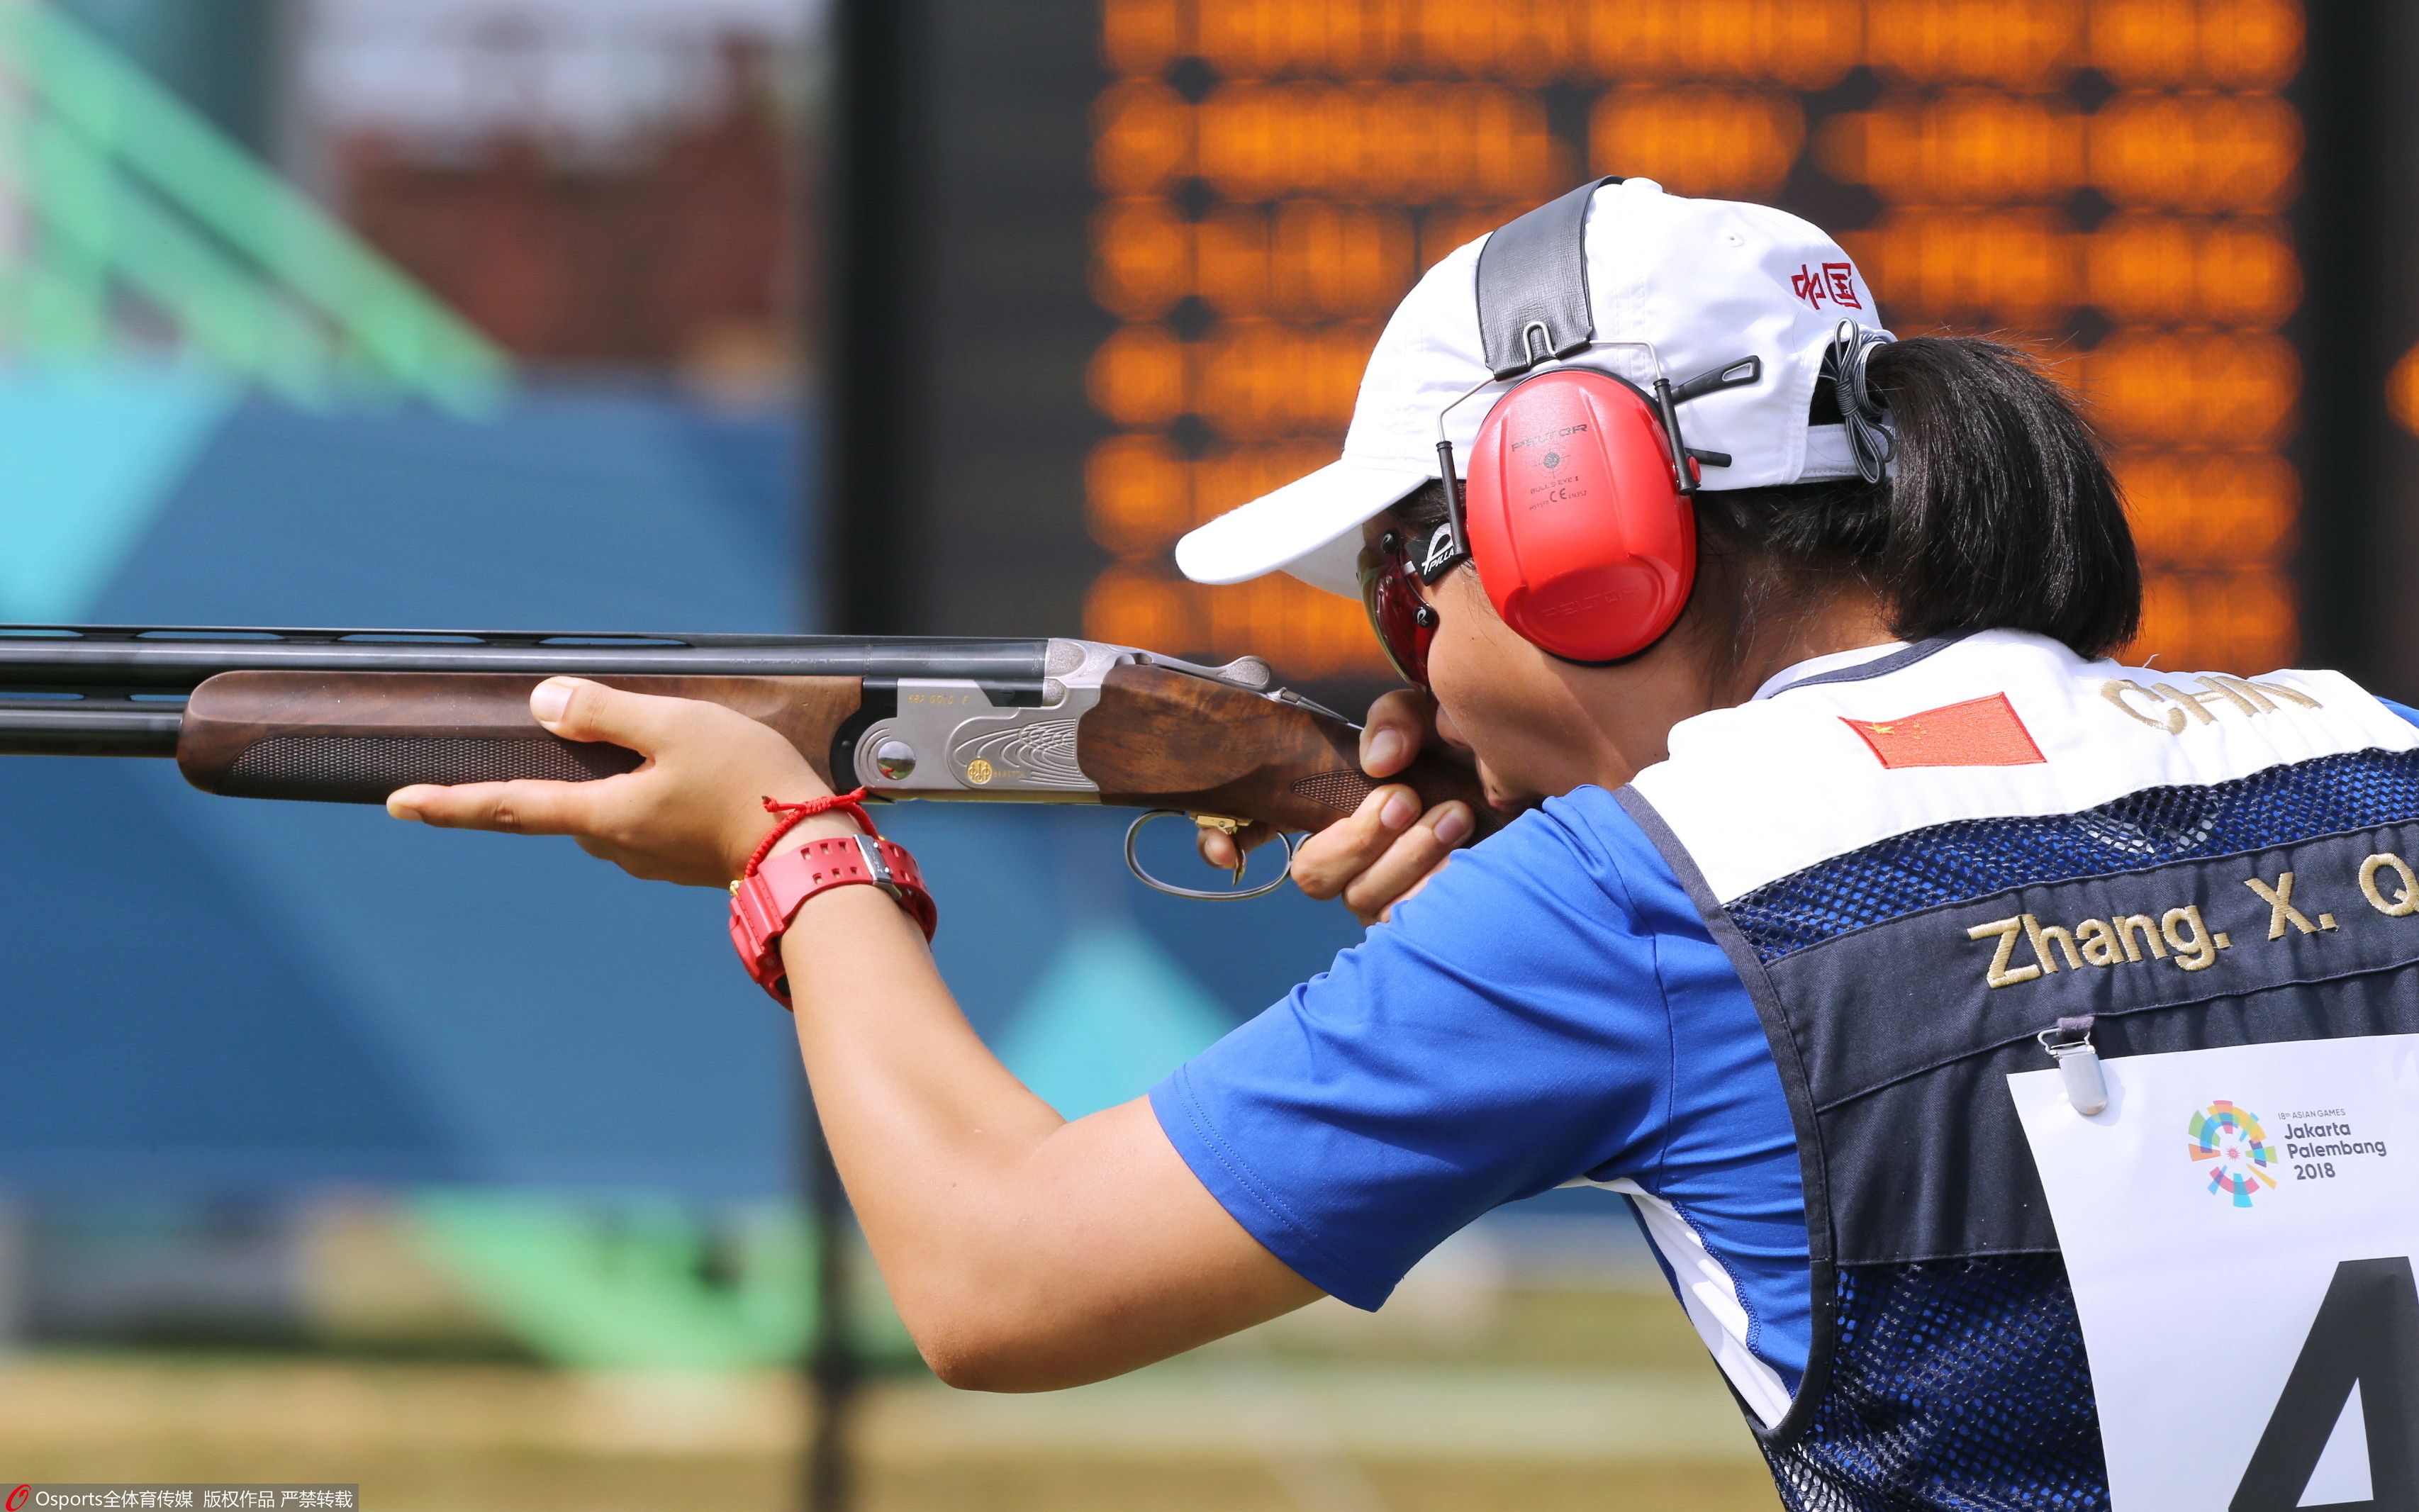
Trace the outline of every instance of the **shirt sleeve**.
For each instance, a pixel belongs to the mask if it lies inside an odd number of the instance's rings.
[[[1654,1157],[1669,1117],[1673,1043],[1651,933],[1642,927],[1604,842],[1551,805],[1460,855],[1330,968],[1181,1068],[1151,1092],[1155,1114],[1178,1151],[1222,1205],[1266,1247],[1315,1286],[1356,1306],[1374,1310],[1425,1252],[1489,1209],[1586,1174],[1639,1168]]]

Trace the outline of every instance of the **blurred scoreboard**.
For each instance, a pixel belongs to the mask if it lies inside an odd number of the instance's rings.
[[[1097,549],[1081,612],[1090,636],[1222,657],[1251,651],[1302,680],[1358,679],[1382,671],[1358,606],[1280,578],[1213,591],[1179,581],[1167,552],[1189,527],[1336,456],[1366,355],[1387,314],[1422,270],[1457,245],[1593,174],[1646,176],[1679,193],[1760,200],[1803,213],[1840,236],[1868,275],[1894,331],[1992,333],[2027,347],[2087,398],[2116,455],[2150,580],[2139,656],[2251,671],[2290,661],[2300,638],[2292,563],[2302,492],[2292,455],[2303,386],[2292,330],[2303,291],[2291,216],[2302,179],[2304,124],[2289,89],[2303,63],[2303,14],[2296,0],[1102,0],[1090,23],[1100,75],[1087,107],[1086,289],[1096,334],[1081,376],[1092,433],[1081,458],[1082,529]]]

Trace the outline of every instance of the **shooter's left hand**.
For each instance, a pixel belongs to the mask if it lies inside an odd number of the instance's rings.
[[[532,689],[531,710],[541,727],[567,740],[609,742],[639,752],[647,760],[633,772],[587,782],[522,781],[402,788],[388,798],[389,813],[439,826],[573,836],[582,848],[643,879],[721,887],[739,876],[750,854],[776,821],[762,805],[767,795],[791,804],[826,795],[830,790],[795,748],[770,728],[716,703],[631,693],[580,679],[553,678]],[[842,815],[811,819],[786,838],[793,845],[824,834],[855,834],[855,825]]]

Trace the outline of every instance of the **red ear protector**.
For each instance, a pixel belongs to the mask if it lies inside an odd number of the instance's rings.
[[[1588,306],[1581,235],[1596,183],[1586,186],[1497,230],[1481,252],[1477,272],[1480,328],[1491,378],[1456,404],[1505,378],[1518,379],[1495,402],[1477,433],[1464,486],[1440,415],[1439,458],[1449,518],[1422,548],[1387,536],[1362,579],[1364,605],[1398,671],[1425,687],[1425,656],[1438,619],[1420,589],[1471,560],[1496,611],[1518,634],[1553,656],[1589,664],[1620,660],[1651,646],[1669,630],[1687,603],[1696,571],[1696,535],[1690,496],[1697,491],[1700,465],[1729,466],[1729,455],[1687,448],[1679,427],[1678,405],[1702,394],[1761,380],[1761,359],[1749,356],[1673,386],[1663,374],[1659,354],[1643,342],[1595,343]],[[1590,367],[1535,368],[1598,345],[1644,350],[1656,372],[1652,393],[1611,373]]]
[[[1425,687],[1426,653],[1439,620],[1421,589],[1470,560],[1498,613],[1518,634],[1556,656],[1590,664],[1616,661],[1647,648],[1668,631],[1688,601],[1697,561],[1692,502],[1701,466],[1728,466],[1729,455],[1687,447],[1679,435],[1677,406],[1690,397],[1759,380],[1762,361],[1749,356],[1674,387],[1659,377],[1652,395],[1619,377],[1592,367],[1558,368],[1522,379],[1497,400],[1475,438],[1467,484],[1460,483],[1451,443],[1439,441],[1449,518],[1427,542],[1416,546],[1390,532],[1360,576],[1364,606],[1397,671]]]
[[[1462,494],[1462,538],[1488,597],[1506,625],[1554,656],[1583,662],[1607,662],[1632,655],[1657,640],[1679,616],[1690,594],[1696,565],[1696,534],[1689,495],[1696,490],[1696,464],[1675,446],[1676,425],[1656,414],[1656,405],[1632,385],[1607,372],[1572,367],[1526,378],[1499,399],[1477,433]]]

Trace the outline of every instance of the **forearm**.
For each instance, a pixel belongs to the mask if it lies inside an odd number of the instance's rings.
[[[1314,1301],[1319,1293],[1261,1249],[1191,1175],[1141,1100],[1069,1123],[1020,1084],[975,1036],[905,913],[873,888],[855,886],[821,894],[801,909],[784,941],[801,1048],[825,1136],[894,1302],[927,1360],[951,1383],[1000,1390],[1047,1389],[1103,1378],[1179,1352]]]
[[[972,1031],[909,916],[877,889],[856,886],[826,891],[799,910],[782,942],[800,1045],[818,1113],[866,1234],[895,1289],[912,1292],[932,1277],[937,1263],[963,1254],[971,1222],[1063,1120],[1008,1071]]]
[[[1002,1389],[1031,1389],[1110,1375],[1299,1306],[1318,1294],[1254,1239],[1194,1178],[1142,1101],[1067,1124],[985,1050],[956,1007],[910,917],[873,887],[841,887],[810,897],[796,912],[781,946],[803,1053],[833,1151],[902,1317],[945,1380]],[[584,847],[643,877],[716,887],[747,866],[765,827],[763,795],[812,795],[820,783],[781,734],[716,704],[630,693],[578,680],[551,679],[532,694],[532,717],[562,738],[619,743],[648,758],[637,771],[588,783],[525,781],[403,789],[389,799],[393,812],[438,825],[576,835]],[[794,826],[775,851],[859,833],[853,819],[824,813]]]

